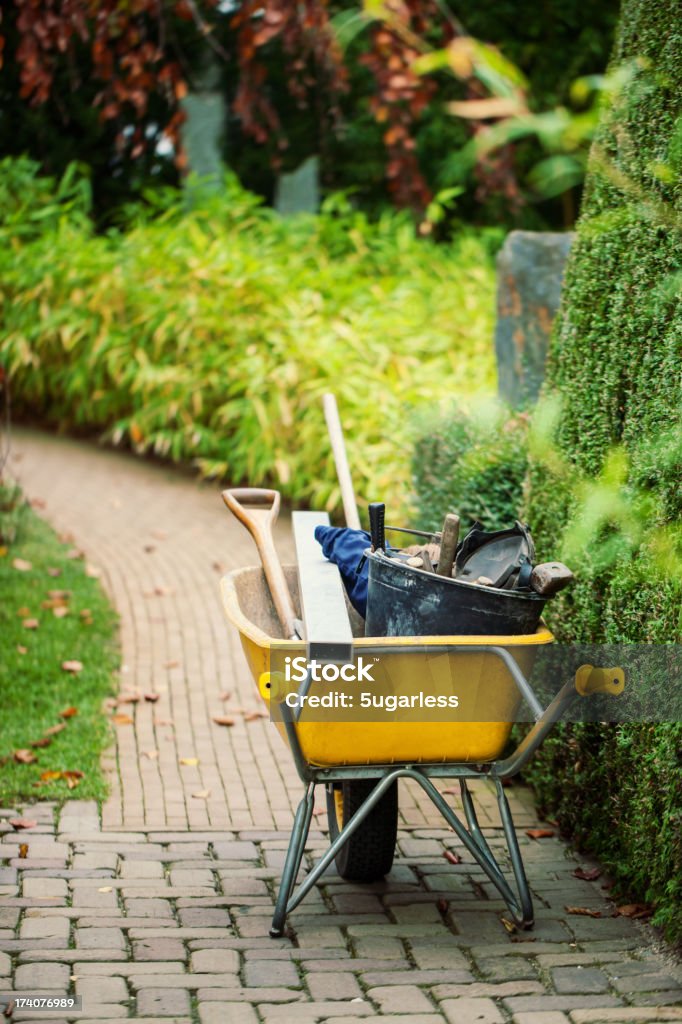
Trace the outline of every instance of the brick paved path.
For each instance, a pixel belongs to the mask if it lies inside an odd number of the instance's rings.
[[[29,832],[15,833],[7,822],[11,808],[0,811],[0,991],[82,994],[83,1014],[52,1013],[54,1019],[103,1021],[120,1017],[191,1024],[282,1024],[378,1016],[411,1024],[585,1024],[682,1021],[682,969],[670,952],[656,946],[651,928],[614,914],[601,878],[592,882],[576,879],[572,871],[587,864],[555,838],[532,840],[524,832],[535,820],[529,793],[519,785],[509,791],[535,899],[537,924],[533,933],[508,934],[500,920],[503,909],[482,872],[409,786],[401,794],[401,827],[395,869],[382,885],[350,885],[331,872],[291,918],[287,939],[271,941],[266,934],[299,785],[289,758],[269,722],[259,719],[226,729],[213,725],[211,716],[232,706],[257,707],[235,638],[223,621],[217,586],[221,569],[254,562],[254,547],[222,508],[214,487],[200,487],[181,474],[72,442],[22,432],[16,440],[14,469],[29,496],[46,500],[45,516],[60,530],[68,530],[96,566],[121,615],[122,686],[159,689],[159,702],[135,710],[136,725],[118,728],[116,749],[106,759],[114,790],[100,817],[96,805],[73,801],[57,817],[51,805],[32,806],[29,813],[40,824]],[[501,845],[488,788],[477,786],[485,834],[493,848]],[[311,832],[307,860],[325,844],[323,831]],[[567,905],[601,912],[598,918],[566,913]],[[445,850],[456,850],[463,861],[454,866],[442,858]],[[47,1015],[15,1011],[15,1019],[48,1020]],[[285,528],[279,539],[284,556],[289,552]],[[198,758],[197,766],[181,766],[180,758]],[[208,788],[208,800],[191,796]]]

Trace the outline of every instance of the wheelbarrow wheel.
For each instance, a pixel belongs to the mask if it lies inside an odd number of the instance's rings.
[[[396,780],[383,795],[337,854],[335,860],[339,875],[348,881],[371,882],[384,877],[391,869],[395,853],[398,819],[398,784]],[[328,785],[326,793],[330,836],[333,841],[370,794],[378,780],[360,779]]]

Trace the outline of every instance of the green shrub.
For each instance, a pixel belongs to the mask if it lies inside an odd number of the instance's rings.
[[[557,434],[561,450],[576,472],[593,480],[606,475],[614,446],[619,444],[623,469],[612,505],[602,501],[603,517],[595,519],[596,529],[582,531],[586,542],[576,586],[549,607],[549,624],[565,640],[677,643],[682,639],[682,572],[680,516],[682,512],[680,346],[682,315],[679,268],[682,263],[680,166],[682,155],[679,97],[682,86],[682,54],[678,4],[671,0],[652,5],[638,0],[624,0],[613,62],[636,59],[637,71],[604,118],[597,137],[577,239],[566,272],[563,303],[551,346],[548,389],[561,395],[562,407]],[[682,728],[678,723],[600,728],[596,726],[554,730],[530,770],[542,802],[576,840],[599,856],[629,896],[655,904],[655,917],[672,939],[682,940]],[[553,471],[541,458],[532,464],[530,512],[541,547],[549,545],[558,524],[573,522],[576,512],[569,489],[557,487]]]
[[[477,413],[457,411],[420,422],[414,447],[413,472],[415,492],[415,522],[423,529],[439,529],[446,513],[455,511],[460,515],[464,529],[479,519],[490,531],[511,526],[519,514],[522,498],[522,489],[527,470],[526,434],[528,429],[524,415],[514,417],[502,409],[486,407]]]
[[[1,354],[13,374],[14,410],[61,429],[97,432],[118,444],[198,466],[204,473],[238,482],[275,485],[292,499],[332,509],[340,503],[321,405],[321,395],[329,389],[337,393],[357,494],[369,500],[382,497],[399,509],[409,495],[408,411],[465,391],[490,390],[494,373],[492,343],[494,273],[491,255],[499,234],[463,231],[452,244],[441,246],[416,239],[410,217],[390,213],[371,224],[341,197],[332,197],[321,216],[282,220],[229,178],[221,197],[198,197],[190,210],[172,189],[155,196],[153,211],[132,210],[123,228],[98,237],[80,214],[46,215],[44,232],[26,237],[32,211],[0,221]],[[0,164],[0,180],[16,173],[12,161]]]

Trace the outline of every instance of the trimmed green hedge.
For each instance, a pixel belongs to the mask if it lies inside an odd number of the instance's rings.
[[[618,533],[608,513],[585,548],[576,586],[550,606],[550,624],[561,638],[654,643],[681,642],[680,516],[682,512],[681,373],[682,309],[679,272],[682,261],[682,109],[682,24],[679,0],[624,0],[613,61],[619,63],[636,60],[634,74],[603,120],[595,146],[577,238],[567,269],[562,309],[552,340],[547,391],[560,394],[563,403],[557,434],[560,448],[578,471],[592,478],[603,472],[608,451],[618,443],[629,457],[617,493],[618,500],[637,494],[648,527],[614,552],[607,565],[596,556]],[[669,938],[682,940],[682,723],[617,727],[578,727],[555,730],[530,769],[542,805],[558,817],[563,829],[605,863],[623,890],[656,906],[655,922],[665,925]],[[571,520],[576,498],[566,480],[538,459],[531,470],[532,489],[528,513],[537,531],[540,553],[549,553],[561,526]]]
[[[522,504],[520,482],[505,491],[502,479],[522,470],[527,456],[508,450],[504,433],[479,439],[474,424],[456,417],[432,427],[433,441],[419,440],[415,473],[420,513],[428,519],[428,509],[473,508],[510,519],[519,514],[531,523],[540,560],[560,557],[576,571],[576,583],[548,604],[546,620],[564,642],[682,643],[682,273],[682,22],[678,0],[652,5],[642,0],[624,0],[614,63],[633,62],[628,82],[605,115],[593,153],[584,207],[566,273],[562,307],[553,335],[544,398],[534,414],[527,440],[529,458]],[[585,724],[555,728],[527,770],[543,810],[559,820],[563,832],[606,864],[623,899],[649,902],[670,940],[682,941],[682,722],[604,726]]]
[[[455,411],[443,416],[431,417],[419,423],[414,449],[413,470],[416,504],[413,520],[423,529],[440,529],[446,513],[455,511],[461,516],[463,529],[467,529],[478,519],[489,530],[508,528],[517,517],[522,498],[522,489],[528,466],[526,446],[527,422],[525,415],[513,416],[502,408],[485,406],[476,413]]]
[[[493,381],[494,250],[500,232],[462,231],[452,244],[439,246],[416,238],[411,218],[390,212],[372,224],[341,197],[331,197],[321,216],[281,219],[229,178],[221,196],[194,197],[192,209],[181,194],[170,190],[154,196],[155,211],[133,210],[119,230],[96,236],[88,218],[87,186],[73,171],[61,185],[38,178],[30,161],[0,162],[0,357],[12,370],[14,411],[63,430],[97,432],[117,444],[198,466],[204,473],[254,485],[274,485],[292,499],[331,509],[339,506],[339,494],[320,398],[328,389],[337,393],[357,494],[365,500],[384,499],[399,511],[409,498],[409,411],[471,390],[490,391]]]

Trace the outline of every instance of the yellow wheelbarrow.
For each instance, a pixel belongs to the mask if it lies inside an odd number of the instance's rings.
[[[457,690],[457,707],[445,721],[424,711],[422,721],[401,712],[371,720],[354,720],[353,713],[323,720],[304,701],[329,692],[330,683],[314,680],[308,671],[291,701],[292,687],[278,686],[276,666],[281,667],[285,658],[306,657],[306,642],[285,637],[262,569],[248,568],[229,573],[221,582],[224,607],[229,621],[237,628],[251,673],[276,725],[290,749],[305,791],[295,816],[270,932],[272,937],[282,936],[286,915],[295,909],[334,860],[342,878],[370,881],[384,876],[392,866],[398,820],[397,783],[403,777],[418,783],[499,892],[518,926],[529,929],[533,923],[532,901],[502,780],[517,774],[576,697],[597,693],[619,694],[624,688],[623,670],[582,667],[544,710],[527,679],[538,647],[552,643],[553,636],[543,625],[532,635],[501,637],[468,636],[364,637],[361,620],[349,609],[353,633],[353,662],[373,660],[378,672],[371,691],[413,698],[416,680],[431,693],[445,698]],[[492,778],[514,878],[506,877],[479,825],[468,779]],[[296,890],[295,886],[313,813],[315,787],[326,786],[330,846]],[[521,702],[525,702],[535,723],[511,755],[502,757]],[[435,779],[458,778],[465,821],[460,819],[434,784]],[[296,611],[296,568],[285,567],[284,577]]]

